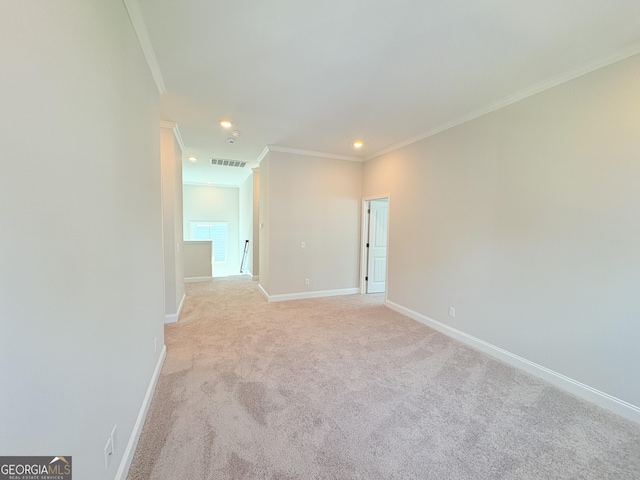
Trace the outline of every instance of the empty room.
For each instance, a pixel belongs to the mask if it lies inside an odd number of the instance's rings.
[[[0,382],[0,478],[44,478],[43,471],[81,480],[217,479],[640,479],[640,155],[640,3],[633,1],[338,1],[21,0],[0,6],[0,84],[2,167],[0,178]]]

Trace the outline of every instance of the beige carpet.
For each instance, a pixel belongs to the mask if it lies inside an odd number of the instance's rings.
[[[359,295],[268,304],[258,292],[256,283],[242,277],[188,285],[186,305],[179,323],[165,327],[168,354],[128,477],[132,480],[151,479],[404,479],[594,479],[640,480],[640,426],[612,415],[467,347],[384,307],[382,295]]]

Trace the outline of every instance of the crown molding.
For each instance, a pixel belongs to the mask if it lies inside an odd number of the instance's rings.
[[[164,82],[161,72],[142,14],[137,0],[123,0],[134,29],[153,78],[156,84],[159,94],[166,92],[166,88]]]
[[[408,139],[381,150],[366,157],[364,162],[380,156],[386,154],[435,135],[444,131],[505,107],[514,103],[585,75],[640,53],[640,42],[636,42],[613,54],[599,59],[584,66],[567,72],[534,85],[502,99],[496,102],[471,112],[455,120],[448,122],[425,133]]]
[[[334,159],[341,160],[357,162],[363,162],[364,158],[358,157],[341,155],[312,151],[279,146],[275,145],[268,145],[267,148],[268,151],[274,151],[278,152],[295,154],[299,155],[315,157]]]
[[[166,120],[160,120],[160,128],[165,128],[173,130],[174,136],[182,151],[184,152],[186,148],[185,147],[177,122]]]
[[[261,161],[265,158],[269,151],[269,146],[265,147],[255,162],[259,165]]]
[[[182,151],[184,152],[186,148],[181,135],[179,128],[177,123],[176,123],[173,130],[174,132],[175,137]]]

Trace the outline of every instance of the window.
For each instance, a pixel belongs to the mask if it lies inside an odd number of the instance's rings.
[[[213,263],[225,263],[227,254],[227,230],[228,222],[191,222],[190,224],[190,239],[195,241],[208,240],[212,240],[212,251]]]

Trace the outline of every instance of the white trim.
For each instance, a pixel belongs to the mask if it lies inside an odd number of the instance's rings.
[[[267,148],[270,151],[274,151],[278,152],[296,154],[306,156],[325,158],[332,159],[351,161],[356,162],[362,162],[365,160],[363,158],[359,157],[334,154],[305,150],[279,146],[275,145],[268,145]]]
[[[186,294],[183,293],[183,295],[180,303],[178,309],[177,314],[179,320],[179,318],[183,309],[186,298]]]
[[[259,281],[259,275],[253,275],[252,278],[253,281]]]
[[[178,143],[182,151],[184,152],[186,148],[181,135],[179,128],[177,123],[176,123],[173,130],[176,140]]]
[[[363,201],[367,201],[381,199],[387,198],[388,200],[390,197],[390,193],[383,193],[385,194],[373,195],[362,197],[362,199]]]
[[[385,305],[391,309],[409,317],[461,342],[510,365],[544,380],[557,387],[598,406],[606,409],[635,422],[640,423],[640,407],[636,406],[540,365],[475,337],[386,299]]]
[[[367,269],[366,246],[366,242],[365,233],[368,229],[367,202],[378,199],[387,199],[388,203],[388,207],[390,210],[390,193],[368,196],[362,198],[362,210],[361,233],[361,248],[360,271],[360,294],[366,294],[366,283],[365,278]],[[385,268],[385,301],[387,297],[388,285],[388,269],[389,261],[388,257],[389,253],[389,223],[387,226],[387,268]]]
[[[128,474],[131,464],[150,405],[157,382],[159,378],[166,355],[166,345],[163,345],[161,353],[159,357],[149,385],[142,404],[132,432],[115,476],[115,480],[125,480]]]
[[[517,102],[597,70],[640,53],[640,42],[637,42],[614,54],[597,60],[585,66],[572,70],[538,83],[467,114],[437,127],[423,134],[408,139],[383,149],[366,157],[365,161],[378,157],[432,136]]]
[[[159,94],[165,93],[166,89],[159,65],[147,29],[137,0],[123,0],[132,24],[143,52],[145,58],[157,87]]]
[[[167,120],[160,120],[160,128],[165,128],[172,129],[175,138],[182,151],[186,149],[182,138],[179,129],[178,124],[175,122]]]
[[[261,284],[258,284],[258,289],[266,299],[268,302],[269,300],[269,296],[265,289],[263,288]]]
[[[259,165],[260,163],[266,156],[269,152],[269,146],[266,146],[261,153],[255,162]],[[259,168],[258,166],[257,168]]]
[[[166,314],[165,317],[165,324],[170,323],[174,323],[178,322],[180,317],[183,306],[186,298],[186,294],[183,294],[182,298],[177,310],[177,313],[173,314]]]
[[[295,293],[289,294],[267,295],[268,302],[279,302],[284,301],[306,299],[336,296],[357,294],[361,293],[359,288],[346,288],[348,289],[327,290]]]
[[[360,244],[361,248],[360,271],[360,294],[366,294],[366,282],[365,278],[367,269],[367,259],[366,240],[367,242],[366,234],[369,228],[369,218],[367,212],[367,206],[368,198],[362,198],[361,227],[361,240]]]
[[[213,277],[208,276],[204,276],[202,277],[187,277],[184,279],[185,283],[205,282],[207,282],[212,281]]]

